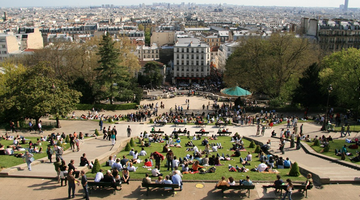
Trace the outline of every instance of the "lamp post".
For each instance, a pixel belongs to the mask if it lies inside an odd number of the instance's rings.
[[[331,83],[328,88],[328,93],[327,104],[326,108],[325,119],[323,123],[323,125],[321,129],[322,131],[326,130],[326,125],[328,122],[328,118],[329,112],[328,114],[329,110],[328,109],[329,105],[329,101],[330,93],[331,93],[333,89]]]

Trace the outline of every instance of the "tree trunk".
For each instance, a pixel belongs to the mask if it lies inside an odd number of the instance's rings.
[[[59,118],[57,115],[56,120],[56,128],[61,128]]]

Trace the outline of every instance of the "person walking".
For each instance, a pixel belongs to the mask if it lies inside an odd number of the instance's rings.
[[[279,146],[281,146],[279,148],[282,154],[286,153],[284,151],[285,142],[284,138],[280,138],[280,142]]]
[[[293,185],[291,180],[289,179],[287,179],[286,182],[287,182],[287,186],[286,191],[282,199],[283,200],[285,200],[286,196],[288,196],[289,200],[292,200],[291,195],[292,195]]]
[[[54,146],[54,150],[56,155],[56,159],[59,158],[61,160],[63,160],[62,156],[63,154],[63,148],[61,146],[57,146],[56,143]]]
[[[101,132],[103,127],[103,122],[102,117],[99,122],[100,130]]]
[[[345,137],[346,135],[345,131],[345,127],[346,126],[342,125],[341,130],[341,137]]]
[[[86,178],[85,172],[83,169],[81,172],[82,179],[81,177],[81,184],[83,187],[84,193],[84,197],[82,198],[86,198],[84,199],[89,200],[88,185],[87,176]]]
[[[114,146],[115,145],[116,137],[115,133],[116,132],[112,131],[111,135],[110,138],[111,136],[112,146]]]
[[[69,198],[74,198],[75,196],[75,182],[76,180],[74,176],[73,175],[73,171],[74,170],[70,169],[67,176],[68,184],[68,198],[71,199]]]
[[[347,125],[347,129],[345,135],[346,137],[347,133],[350,137],[350,124]]]
[[[56,158],[56,162],[54,162],[55,172],[56,170],[57,176],[58,183],[60,183],[60,179],[61,167],[61,163],[59,158]]]
[[[132,136],[131,135],[131,131],[132,131],[130,127],[130,125],[128,125],[127,132],[128,137]]]
[[[34,160],[33,154],[29,153],[29,151],[26,151],[25,155],[24,156],[24,162],[28,163],[27,164],[28,170],[31,171],[31,164]]]
[[[48,158],[50,162],[51,164],[52,162],[52,160],[53,150],[52,150],[50,145],[47,147],[47,151],[46,151]]]

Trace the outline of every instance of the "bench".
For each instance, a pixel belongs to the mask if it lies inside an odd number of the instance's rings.
[[[229,135],[233,133],[231,132],[218,132],[216,133],[220,136],[225,135]]]
[[[166,125],[166,122],[155,122],[154,125],[158,125],[162,126]]]
[[[186,125],[188,123],[184,122],[174,122],[175,127],[178,125]]]
[[[223,198],[224,196],[224,191],[227,190],[231,190],[229,189],[234,190],[247,190],[248,196],[249,199],[250,197],[250,190],[254,189],[255,187],[255,185],[236,185],[232,186],[217,186],[216,189],[221,189]]]
[[[307,191],[311,189],[307,189],[305,185],[303,184],[293,184],[293,191],[300,190],[304,190],[306,199],[308,195],[307,196]],[[275,189],[280,190],[280,194],[282,197],[282,190],[285,190],[286,192],[287,186],[288,185],[282,185],[274,187]]]
[[[220,126],[218,127],[222,126],[226,126],[228,124],[226,123],[215,123],[215,126],[217,127]]]
[[[183,135],[187,134],[187,131],[180,131],[182,132],[177,131],[172,133],[176,134],[174,133],[176,133],[180,135],[181,134],[185,134]]]
[[[195,122],[196,127],[197,126],[200,126],[205,125],[205,127],[208,123],[203,122],[199,123],[200,122]]]
[[[195,132],[195,134],[199,134],[204,135],[205,134],[206,135],[210,133],[208,132]]]
[[[119,182],[100,182],[88,181],[89,191],[90,194],[92,190],[95,190],[99,185],[99,187],[108,188],[114,188],[113,194],[115,195],[116,194],[116,190],[118,190],[117,187],[121,187],[121,183]]]
[[[154,134],[158,133],[162,133],[161,134],[165,132],[163,131],[150,131],[150,133],[156,133]]]
[[[175,193],[175,190],[173,189],[178,188],[179,188],[179,185],[177,184],[155,184],[157,183],[152,184],[142,183],[142,187],[146,187],[147,188],[147,192],[146,195],[148,196],[149,191],[150,189],[148,188],[163,188],[167,187],[167,188],[171,187],[172,189],[171,188],[174,197]]]

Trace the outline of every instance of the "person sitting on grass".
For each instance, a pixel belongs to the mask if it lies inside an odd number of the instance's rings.
[[[151,170],[152,176],[157,177],[157,176],[161,176],[164,175],[160,173],[159,166],[158,165],[156,166],[155,167],[152,171]]]
[[[261,161],[261,163],[257,166],[256,171],[261,172],[268,171],[268,166],[263,162],[265,161]]]
[[[198,160],[196,160],[192,166],[192,171],[194,172],[198,172],[199,169],[204,168],[204,167],[200,165]]]

